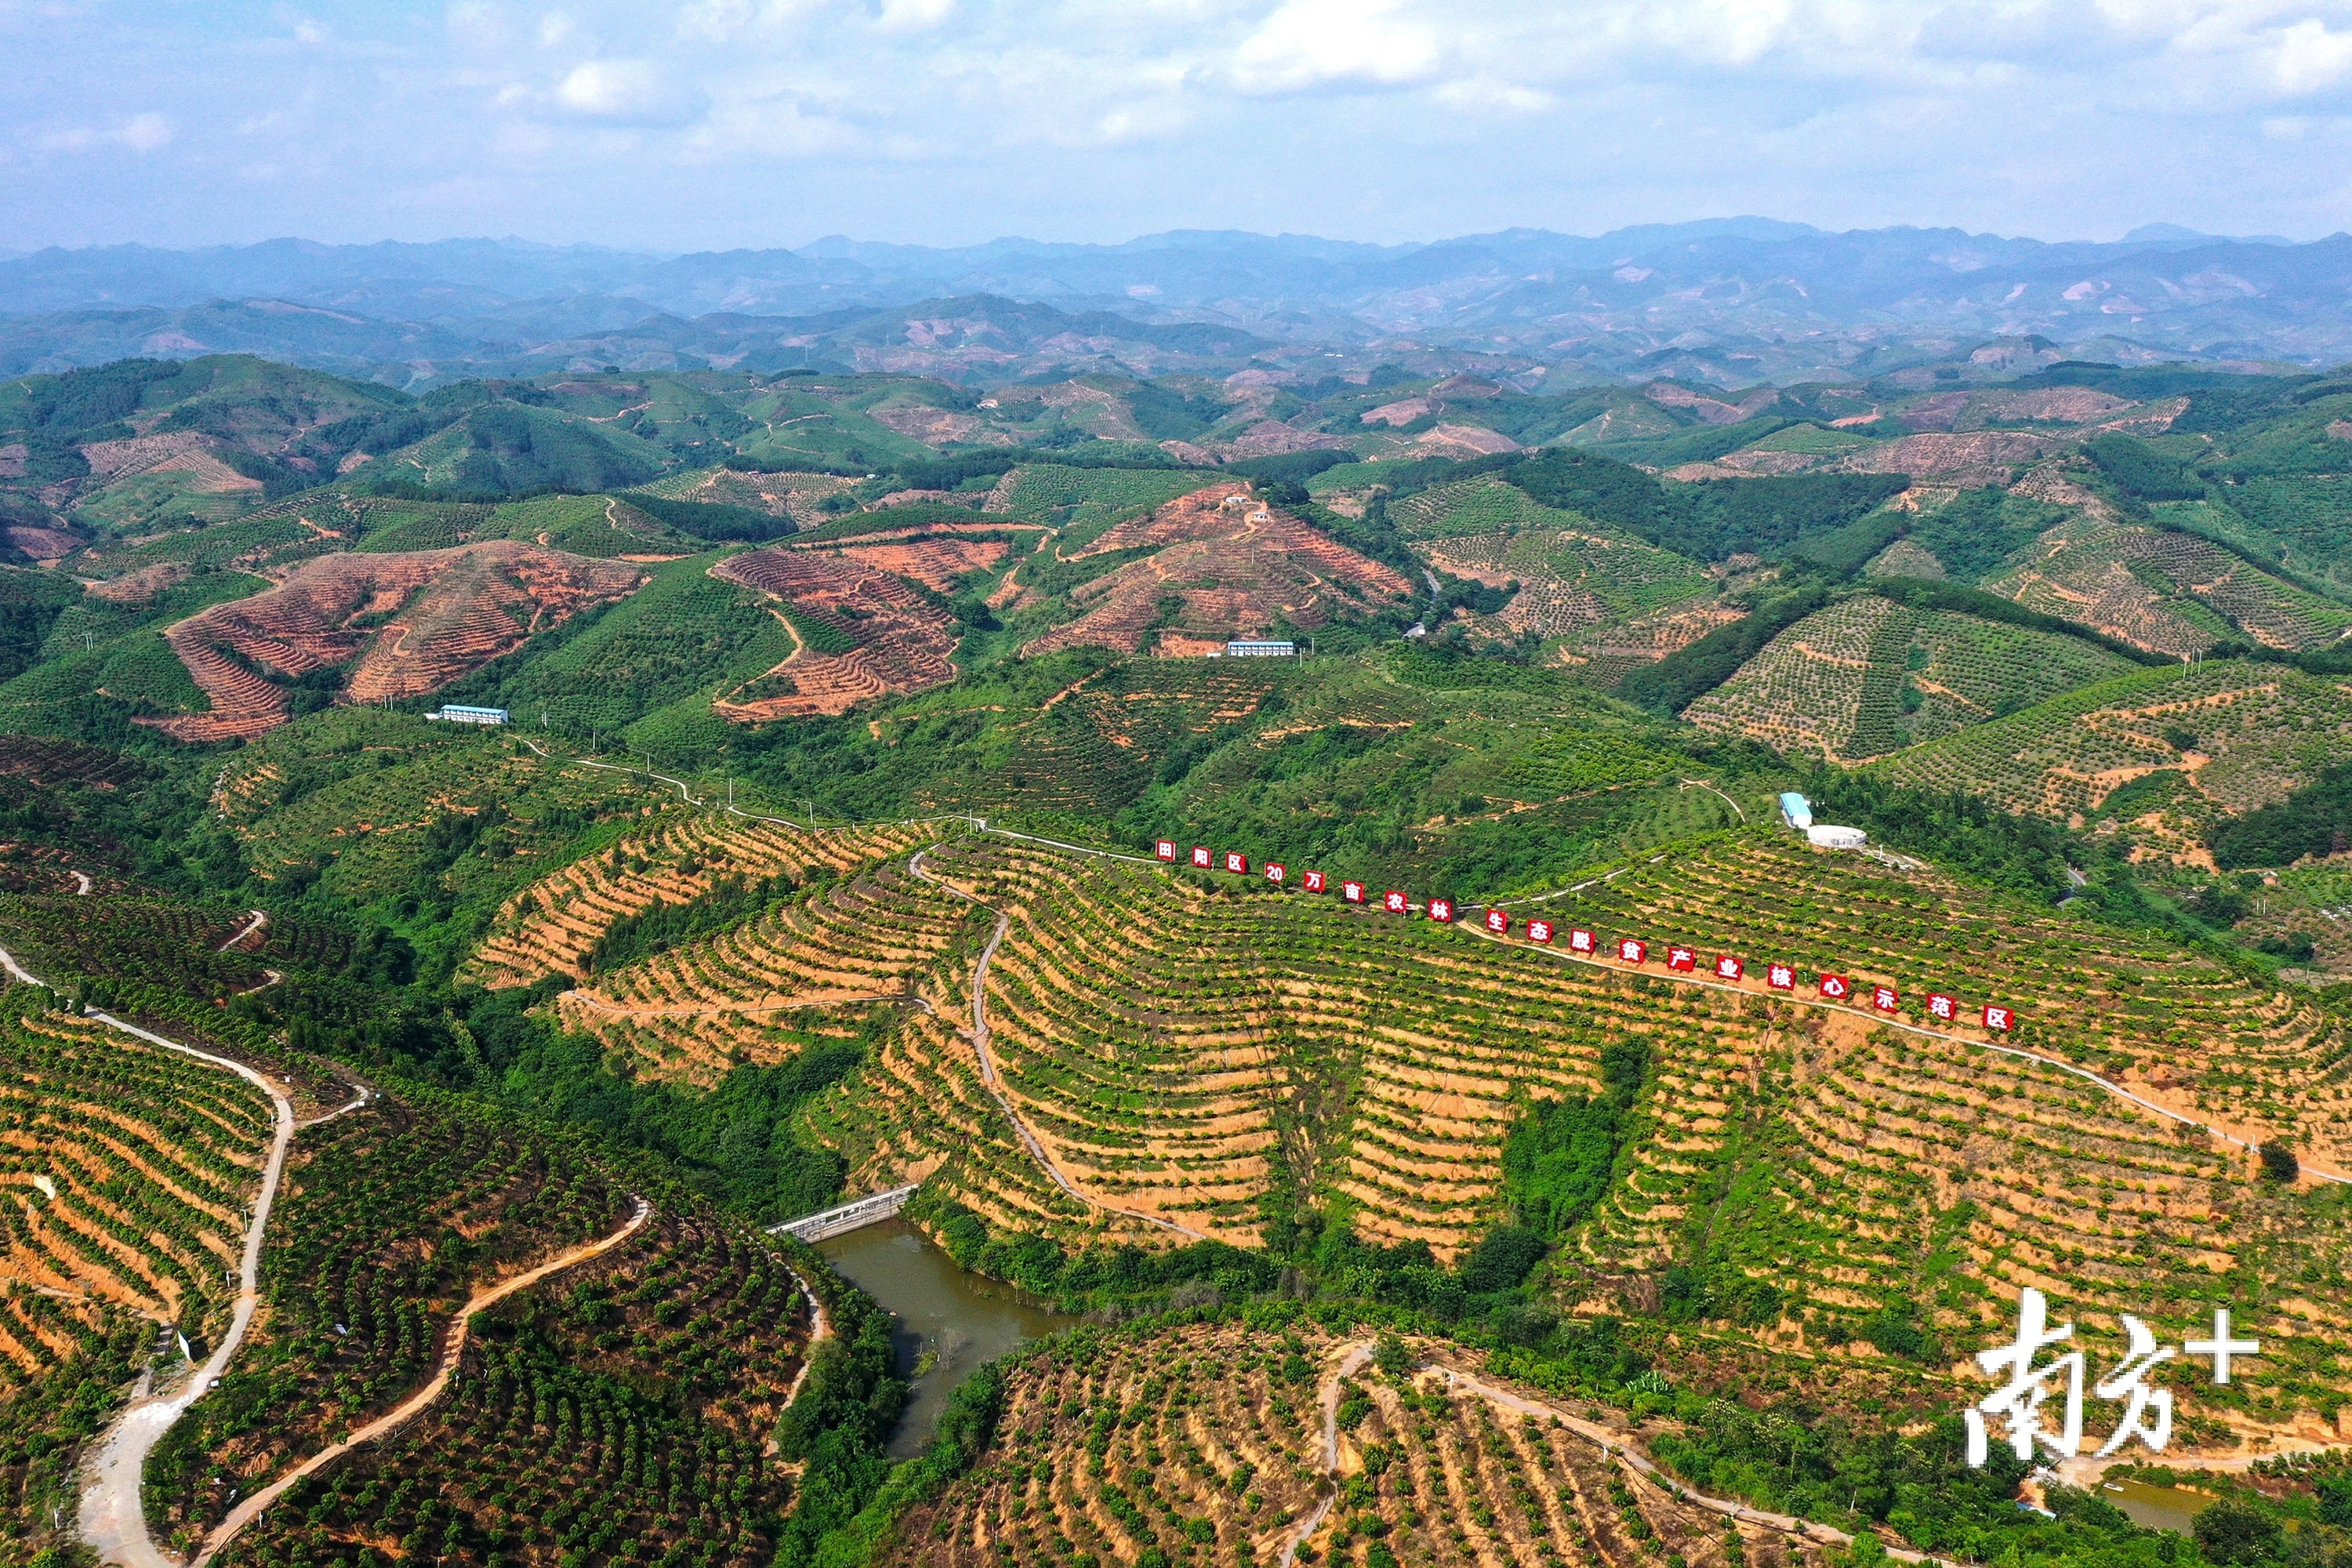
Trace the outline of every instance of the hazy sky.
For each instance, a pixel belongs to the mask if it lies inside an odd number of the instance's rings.
[[[0,1],[0,249],[134,240],[181,246],[295,235],[335,241],[501,235],[668,250],[800,244],[823,234],[952,245],[1001,236],[1110,241],[1171,227],[1231,227],[1397,241],[1528,225],[1590,234],[1627,223],[1754,213],[1841,227],[1909,223],[2057,237],[2109,237],[2147,220],[2308,238],[2352,226],[2352,0],[635,0],[632,3],[263,4],[252,0]]]

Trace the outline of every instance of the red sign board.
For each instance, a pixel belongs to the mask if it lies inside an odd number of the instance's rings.
[[[1246,874],[1249,868],[1249,863],[1246,856],[1239,852],[1227,852],[1223,857],[1224,869],[1230,873]]]
[[[1719,955],[1715,961],[1714,967],[1715,973],[1719,978],[1734,981],[1739,980],[1744,973],[1744,965],[1738,958],[1729,955]]]
[[[1632,939],[1622,939],[1618,944],[1618,955],[1622,962],[1637,966],[1646,961],[1646,944],[1642,941]]]
[[[1549,943],[1553,940],[1554,929],[1552,922],[1538,919],[1532,919],[1528,922],[1527,932],[1528,939],[1532,942]]]
[[[1896,990],[1890,986],[1880,984],[1873,987],[1873,1006],[1881,1012],[1893,1013],[1899,1010],[1899,995]]]
[[[1768,965],[1767,976],[1768,985],[1774,989],[1793,990],[1795,984],[1795,972],[1792,966],[1778,963]]]
[[[1668,967],[1672,970],[1685,972],[1696,971],[1696,951],[1690,947],[1680,945],[1674,945],[1669,948],[1667,961]]]
[[[1580,928],[1570,930],[1569,944],[1573,952],[1591,954],[1597,951],[1597,938],[1594,932]]]
[[[1311,892],[1321,892],[1326,890],[1326,880],[1324,872],[1309,869],[1303,874],[1305,890]]]
[[[1342,882],[1341,890],[1344,901],[1360,904],[1365,901],[1365,889],[1362,883],[1351,880]]]
[[[1264,868],[1265,878],[1270,883],[1280,884],[1285,881],[1286,874],[1286,868],[1281,863],[1267,863]]]
[[[1405,913],[1408,910],[1408,900],[1406,895],[1402,891],[1391,889],[1385,892],[1383,896],[1383,907],[1387,912],[1397,913]]]
[[[1497,909],[1488,909],[1485,918],[1485,923],[1487,930],[1493,933],[1507,935],[1510,928],[1511,919],[1504,910]]]
[[[1819,992],[1823,998],[1834,1001],[1844,1001],[1850,998],[1852,992],[1851,982],[1844,976],[1823,973],[1819,978]]]
[[[1156,855],[1160,860],[1172,862],[1177,858],[1178,849],[1175,842],[1169,840],[1159,840],[1156,844]]]
[[[1946,1022],[1956,1021],[1959,1005],[1956,999],[1942,994],[1930,994],[1927,999],[1927,1010],[1932,1016]]]
[[[1430,919],[1442,923],[1450,923],[1454,918],[1454,907],[1449,900],[1433,897],[1427,905],[1427,911]]]
[[[1205,869],[1211,868],[1213,864],[1212,853],[1206,847],[1193,846],[1191,852],[1191,862],[1193,867]]]
[[[2014,1026],[2014,1015],[2012,1010],[2005,1006],[1988,1005],[1983,1008],[1982,1022],[1985,1028],[1991,1031],[2006,1032]]]

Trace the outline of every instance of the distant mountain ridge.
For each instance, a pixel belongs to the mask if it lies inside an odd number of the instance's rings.
[[[858,342],[928,349],[922,331],[877,320],[921,302],[976,299],[1068,312],[1079,324],[1013,334],[1171,345],[1146,329],[1204,322],[1267,341],[1232,353],[1226,373],[1284,344],[1350,353],[1389,340],[1513,363],[1486,368],[1622,382],[1671,374],[1731,385],[1864,375],[1979,338],[2039,336],[2124,363],[2180,359],[2330,364],[2352,356],[2352,236],[2294,244],[2273,237],[2226,238],[2157,223],[2116,242],[2053,242],[1907,226],[1838,233],[1762,218],[1730,218],[1571,236],[1532,227],[1389,247],[1289,235],[1181,230],[1108,246],[1009,239],[949,248],[824,238],[802,247],[667,255],[483,239],[340,246],[290,239],[178,252],[139,246],[45,250],[0,261],[0,374],[65,368],[133,353],[168,356],[237,349],[349,373],[369,364],[454,363],[467,374],[549,365],[546,345],[579,343],[581,362],[626,363],[626,340],[678,336],[668,321],[805,350],[856,318]],[[1001,369],[1010,378],[1122,354],[1098,345],[1075,355],[1022,349]]]

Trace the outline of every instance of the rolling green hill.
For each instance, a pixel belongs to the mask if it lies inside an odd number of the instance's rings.
[[[2229,1386],[2170,1362],[2177,1462],[2317,1568],[2337,1549],[2339,1459],[2252,1460],[2345,1430],[2351,1172],[2352,810],[2336,447],[2350,395],[2320,379],[2075,372],[1731,391],[1676,382],[1532,396],[1497,380],[1394,367],[1353,383],[1087,374],[990,388],[898,374],[573,372],[405,395],[230,359],[8,383],[0,402],[0,947],[59,985],[0,994],[0,1566],[76,1564],[71,1478],[176,1323],[219,1333],[280,1087],[293,1092],[287,1184],[264,1237],[253,1333],[147,1464],[150,1534],[183,1553],[341,1434],[426,1391],[452,1324],[472,1323],[450,1382],[406,1423],[324,1463],[224,1550],[222,1566],[750,1568],[909,1563],[1870,1563],[1881,1539],[1969,1562],[2220,1565],[2223,1550],[2133,1528],[2087,1470],[2016,1507],[2022,1466],[1966,1467],[1957,1415],[2031,1286],[2104,1366],[2129,1311],[2178,1344],[2227,1306],[2263,1350]],[[908,1222],[951,1260],[1089,1320],[964,1384],[923,1457],[897,1469],[883,1453],[916,1367],[873,1304],[763,1226],[903,1184]],[[1787,789],[1871,836],[1866,854],[1816,850],[1778,818]],[[265,1073],[270,1091],[98,1019],[83,1004]],[[1223,657],[1241,626],[1312,640],[1312,658]],[[509,709],[504,729],[428,721],[448,701]],[[484,1310],[472,1294],[593,1246]],[[1369,889],[1364,906],[1304,888],[1309,869]],[[1248,876],[1188,865],[1192,847],[1247,858]]]

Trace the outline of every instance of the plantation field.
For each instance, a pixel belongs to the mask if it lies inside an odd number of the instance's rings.
[[[1427,559],[1441,571],[1498,586],[1520,585],[1501,611],[1476,623],[1482,630],[1510,636],[1556,637],[1601,623],[1633,618],[1663,606],[1678,605],[1707,593],[1713,584],[1696,563],[1634,541],[1597,532],[1565,530],[1442,538],[1423,547]]]
[[[2278,1355],[2231,1419],[2286,1431],[2326,1395],[2352,1321],[2318,1288],[2352,1243],[2335,1197],[2252,1182],[2249,1155],[2045,1064],[1778,1001],[1759,979],[1767,958],[1839,973],[1900,990],[1902,1019],[1923,1022],[1928,990],[2019,1007],[2011,1043],[2060,1062],[2086,1062],[2144,1097],[2250,1137],[2292,1135],[2311,1159],[2342,1170],[2352,1144],[2342,1027],[2312,1003],[2250,983],[2233,970],[1918,873],[1809,851],[1773,832],[1656,856],[1539,909],[1560,922],[1652,942],[1652,962],[1633,975],[1223,878],[1208,897],[1168,874],[969,838],[927,855],[933,871],[1009,917],[985,976],[989,1048],[1011,1116],[987,1089],[972,1048],[927,1014],[908,1014],[872,1072],[813,1100],[806,1120],[868,1189],[920,1174],[1008,1234],[1167,1243],[1164,1225],[1253,1246],[1264,1215],[1307,1194],[1368,1239],[1459,1254],[1499,1213],[1502,1141],[1527,1100],[1594,1092],[1602,1046],[1635,1038],[1656,1063],[1637,1103],[1628,1165],[1555,1268],[1571,1299],[1639,1311],[1660,1270],[1696,1270],[1698,1317],[1778,1327],[1771,1342],[1800,1350],[1896,1297],[1916,1302],[1928,1331],[1961,1339],[1992,1331],[2025,1284],[2079,1311],[2145,1310],[2185,1331],[2226,1275],[2236,1300],[2258,1300]],[[1662,949],[1668,937],[1747,958],[1751,975],[1737,994],[1667,984]]]
[[[2200,535],[2127,525],[2089,506],[2047,531],[2026,563],[1985,585],[2033,608],[2084,624],[2152,650],[2180,656],[2198,655],[2234,631],[2262,645],[2296,652],[2329,645],[2352,629],[2352,609],[2290,584],[2249,564],[2242,557]],[[2075,500],[2063,486],[2048,499]]]
[[[2005,715],[2064,692],[2115,678],[2135,668],[2126,659],[2086,641],[1945,611],[1917,609],[1865,595],[1839,603],[1790,626],[1723,685],[1690,704],[1684,717],[1704,728],[1748,735],[1778,749],[1849,760],[1882,755]]]
[[[488,987],[526,984],[553,973],[585,978],[589,952],[615,921],[667,903],[682,905],[708,893],[721,877],[764,879],[780,875],[841,874],[921,842],[923,828],[889,826],[816,833],[771,822],[682,816],[614,842],[601,853],[577,859],[552,876],[540,879],[507,901],[468,967],[467,973]]]
[[[2344,683],[2281,666],[2216,660],[2194,671],[2143,671],[2063,696],[1890,759],[1878,766],[1902,783],[1937,789],[1967,788],[2011,810],[2085,823],[2117,789],[2160,771],[2176,770],[2189,784],[2187,820],[2168,830],[2151,823],[2167,852],[2190,854],[2198,827],[2221,815],[2236,815],[2273,802],[2309,784],[2326,767],[2352,758],[2352,730],[2346,727]]]
[[[558,1013],[567,1026],[596,1037],[613,1058],[631,1061],[640,1077],[709,1089],[735,1065],[775,1066],[812,1043],[811,1028],[841,1037],[835,1016],[854,1016],[862,1003],[889,1002],[951,1012],[986,930],[970,903],[913,877],[903,866],[885,864],[832,883],[734,928],[633,963],[559,998]]]
[[[1070,545],[1083,544],[1113,523],[1147,511],[1201,488],[1210,476],[1187,471],[1095,469],[1033,463],[1012,469],[990,494],[983,510],[1060,528]]]
[[[449,1316],[473,1288],[616,1228],[632,1206],[617,1184],[563,1142],[525,1137],[460,1105],[380,1099],[301,1139],[273,1220],[260,1282],[268,1307],[248,1348],[213,1396],[196,1405],[150,1457],[147,1477],[151,1524],[158,1535],[191,1548],[221,1520],[230,1504],[318,1451],[332,1436],[390,1407],[428,1376]]]
[[[739,685],[783,662],[793,650],[792,636],[770,610],[764,594],[709,574],[716,558],[707,552],[653,567],[644,588],[618,602],[590,612],[523,656],[454,683],[442,693],[447,700],[501,706],[573,736],[616,731],[672,702]]]
[[[205,610],[171,626],[165,638],[211,703],[207,711],[153,722],[176,738],[193,741],[251,738],[284,723],[291,703],[283,683],[350,664],[343,688],[354,701],[386,700],[427,693],[515,647],[532,634],[591,605],[624,596],[639,585],[643,574],[634,566],[595,562],[534,545],[498,541],[439,552],[379,555],[342,554],[306,563],[266,592]]]
[[[628,504],[625,497],[556,495],[508,503],[495,509],[478,526],[477,537],[520,540],[592,558],[660,559],[694,553],[708,548]]]
[[[710,569],[713,576],[768,596],[791,634],[793,650],[772,668],[718,695],[712,710],[736,723],[843,713],[864,701],[925,689],[954,679],[955,622],[898,576],[841,556],[773,548],[733,555]]]
[[[1270,1562],[1296,1539],[1299,1558],[1427,1563],[1546,1563],[1632,1568],[1670,1552],[1690,1563],[1724,1563],[1725,1521],[1603,1454],[1588,1421],[1572,1430],[1541,1393],[1481,1380],[1455,1383],[1442,1366],[1382,1373],[1364,1364],[1365,1340],[1342,1340],[1304,1316],[1286,1329],[1234,1324],[1076,1334],[1052,1350],[1025,1356],[1010,1370],[992,1442],[938,1500],[908,1512],[879,1563],[971,1566],[995,1562],[1125,1561],[1127,1552],[1194,1553],[1214,1563]],[[1757,1563],[1784,1562],[1779,1535],[1752,1524],[1743,1548]],[[1336,1476],[1326,1482],[1325,1409],[1335,1413]],[[1318,1520],[1320,1492],[1338,1494]]]
[[[1064,560],[1138,552],[1138,558],[1070,589],[1068,598],[1076,618],[1022,645],[1024,658],[1079,646],[1186,656],[1221,651],[1227,639],[1298,628],[1314,629],[1411,595],[1405,577],[1251,498],[1242,485],[1224,483],[1198,489],[1110,528],[1081,549],[1055,546]]]
[[[62,1013],[34,1010],[23,988],[11,988],[0,1037],[0,1561],[17,1563],[58,1542],[60,1522],[72,1520],[79,1489],[75,1466],[119,1403],[132,1374],[152,1356],[178,1357],[157,1339],[163,1327],[182,1324],[194,1342],[216,1337],[226,1326],[235,1291],[231,1276],[273,1128],[270,1101],[238,1077]]]
[[[474,942],[474,921],[486,921],[516,889],[678,804],[629,773],[569,767],[496,733],[485,735],[378,710],[344,708],[302,721],[243,751],[223,773],[215,798],[224,823],[236,835],[258,878],[290,893],[315,882],[333,896],[427,941],[452,965]],[[457,913],[461,930],[434,929]]]

